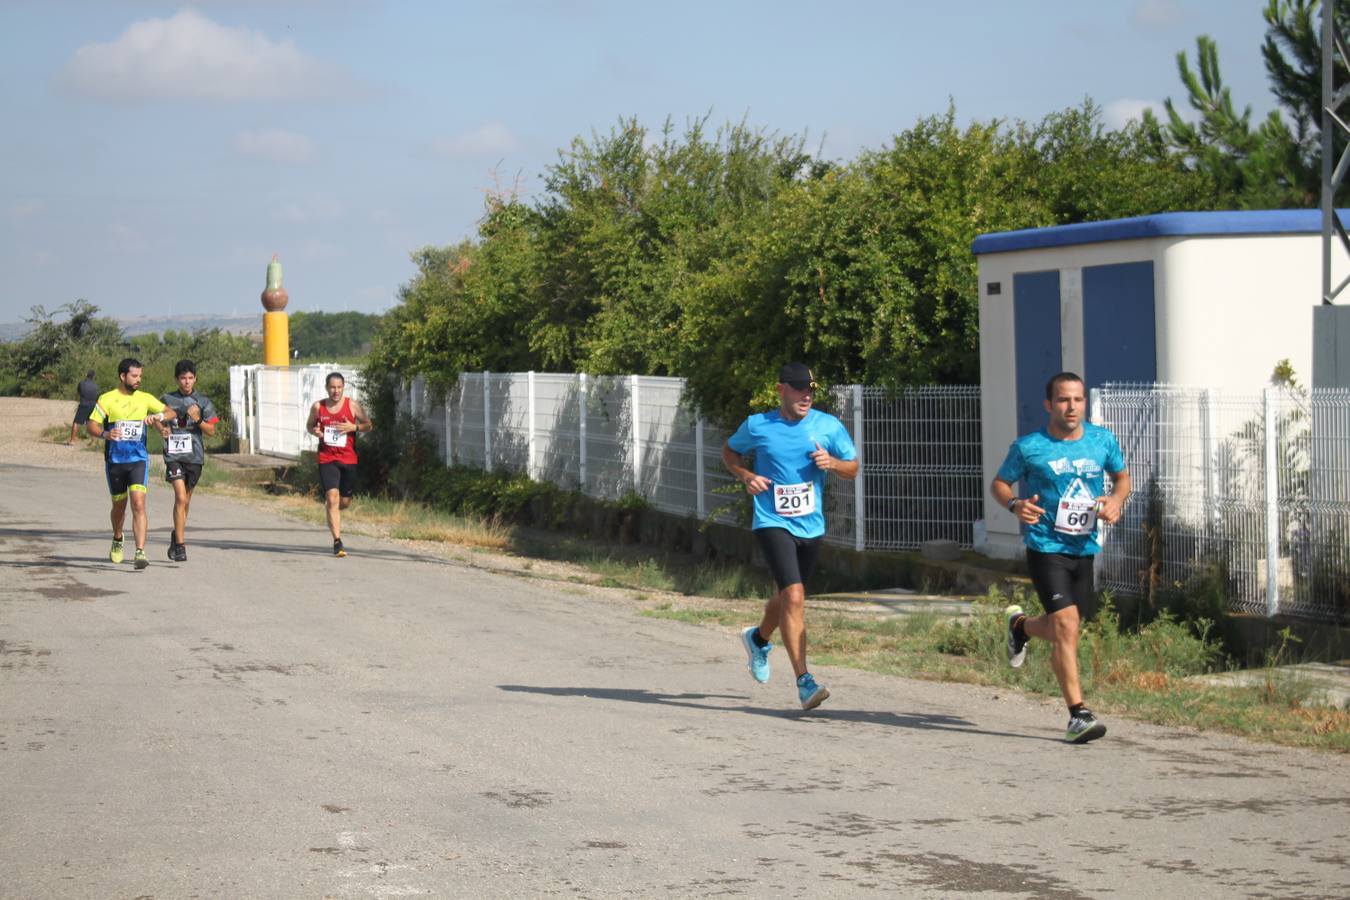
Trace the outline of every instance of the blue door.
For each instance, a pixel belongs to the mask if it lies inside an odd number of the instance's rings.
[[[1145,261],[1082,268],[1085,383],[1088,388],[1098,387],[1107,382],[1155,382],[1157,375],[1153,262]]]
[[[1026,434],[1043,428],[1047,419],[1044,406],[1045,385],[1052,376],[1062,370],[1062,358],[1059,271],[1016,273],[1013,278],[1014,298],[1014,340],[1017,411],[1017,434]]]

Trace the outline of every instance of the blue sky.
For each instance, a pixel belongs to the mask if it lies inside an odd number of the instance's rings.
[[[541,174],[573,137],[607,130],[622,116],[635,115],[651,129],[711,113],[713,123],[742,119],[763,130],[809,135],[808,147],[844,160],[954,103],[960,121],[1040,117],[1092,98],[1115,124],[1166,97],[1183,100],[1174,57],[1203,33],[1218,40],[1222,72],[1237,102],[1264,114],[1272,104],[1259,54],[1264,0],[1121,0],[1117,2],[799,2],[795,0],[650,3],[591,0],[444,2],[357,0],[208,0],[191,5],[140,0],[5,0],[0,6],[0,292],[0,322],[18,321],[37,303],[50,309],[82,297],[117,317],[196,313],[259,315],[266,263],[280,253],[292,311],[387,310],[413,273],[409,252],[473,235],[488,190],[518,185],[527,197],[541,188]]]

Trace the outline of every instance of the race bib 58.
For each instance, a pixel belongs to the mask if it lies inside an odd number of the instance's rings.
[[[120,434],[120,440],[127,441],[131,441],[142,440],[144,436],[144,422],[140,420],[122,420],[114,423],[114,427]]]

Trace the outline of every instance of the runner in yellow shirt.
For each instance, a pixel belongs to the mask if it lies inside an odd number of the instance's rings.
[[[125,358],[118,364],[119,387],[101,395],[86,426],[91,437],[105,437],[105,473],[112,498],[111,521],[113,536],[109,557],[112,562],[121,563],[123,559],[123,528],[128,499],[132,508],[133,530],[136,545],[134,559],[135,569],[145,569],[149,564],[144,549],[148,527],[146,504],[148,465],[147,434],[148,426],[175,419],[177,414],[153,395],[139,390],[142,378],[142,364],[134,358]]]

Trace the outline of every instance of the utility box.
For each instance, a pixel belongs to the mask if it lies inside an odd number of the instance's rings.
[[[1324,305],[1313,308],[1313,359],[1312,388],[1350,388],[1350,306],[1336,306]]]
[[[1054,373],[1065,370],[1080,373],[1089,389],[1111,382],[1160,383],[1248,391],[1266,386],[1277,363],[1287,358],[1305,384],[1313,373],[1313,306],[1321,297],[1321,216],[1318,210],[1170,213],[1126,219],[981,235],[971,245],[978,261],[984,479],[990,481],[1016,436],[1045,427],[1044,385]],[[985,496],[985,518],[990,556],[1017,556],[1023,551],[1016,518]],[[1350,265],[1341,257],[1332,282],[1343,279]]]

